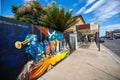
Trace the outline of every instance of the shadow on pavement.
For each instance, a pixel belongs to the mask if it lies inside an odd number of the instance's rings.
[[[91,43],[89,42],[87,43],[83,43],[82,46],[78,47],[81,48],[88,49],[89,48]]]

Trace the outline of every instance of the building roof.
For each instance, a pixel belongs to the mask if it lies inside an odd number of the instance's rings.
[[[79,19],[80,21],[76,21],[75,21],[71,27],[66,30],[67,31],[73,31],[73,26],[77,24],[78,22],[82,23],[80,24],[82,25],[86,23],[85,22],[82,16],[80,15],[78,16],[74,16],[74,17]],[[79,22],[82,21],[82,22],[83,23]]]
[[[76,17],[81,18],[81,19],[85,25],[85,21],[82,16],[83,15],[78,15],[80,16],[73,16]]]

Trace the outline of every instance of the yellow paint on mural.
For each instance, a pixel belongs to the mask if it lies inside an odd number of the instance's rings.
[[[25,43],[29,42],[30,39],[26,39],[23,41],[19,41],[15,42],[15,46],[17,49],[21,49],[22,45],[23,44],[27,44]]]
[[[54,65],[58,62],[65,58],[66,55],[70,53],[70,50],[65,50],[67,51],[57,53],[54,55],[48,58],[46,58],[39,63],[34,66],[36,67],[33,67],[31,72],[30,75],[30,80],[31,80],[40,76],[46,71],[50,64],[51,66],[51,64]]]

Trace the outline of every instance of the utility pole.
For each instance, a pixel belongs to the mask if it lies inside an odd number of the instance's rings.
[[[99,28],[100,26],[98,24],[98,32],[95,33],[95,41],[98,48],[98,51],[100,51],[100,39],[99,32],[100,32]]]
[[[98,24],[98,31],[99,29],[97,37],[98,35],[97,39],[98,38],[97,42],[98,40],[97,44],[98,42],[98,51],[100,51],[100,26]]]

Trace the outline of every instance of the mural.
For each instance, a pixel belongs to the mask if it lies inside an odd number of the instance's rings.
[[[66,57],[70,52],[69,46],[65,39],[64,38],[64,34],[58,31],[43,27],[39,26],[35,26],[21,22],[16,21],[9,19],[3,18],[5,17],[0,17],[0,39],[1,42],[0,43],[0,64],[2,64],[1,69],[2,74],[0,73],[1,74],[3,79],[6,80],[31,80],[36,79],[42,75],[44,73],[52,68],[53,68],[54,65]]]
[[[34,34],[28,34],[25,39],[25,40],[20,43],[27,44],[27,46],[25,49],[27,54],[28,53],[33,57],[33,61],[28,61],[27,65],[25,66],[24,66],[23,70],[20,75],[19,74],[18,80],[22,80],[28,78],[28,76],[30,80],[33,79],[40,77],[45,71],[51,69],[52,67],[53,66],[58,62],[65,58],[66,55],[70,53],[69,50],[69,48],[66,42],[65,41],[63,34],[58,32],[54,30],[48,29],[49,30],[48,35],[48,40],[45,39],[44,41],[40,42],[38,42],[38,36]],[[21,42],[17,41],[16,41],[15,45],[17,49],[20,49],[21,47],[22,46],[18,44]],[[31,67],[30,64],[30,63],[32,63]],[[18,47],[19,45],[20,47],[20,48]],[[32,66],[33,65],[35,66]]]

